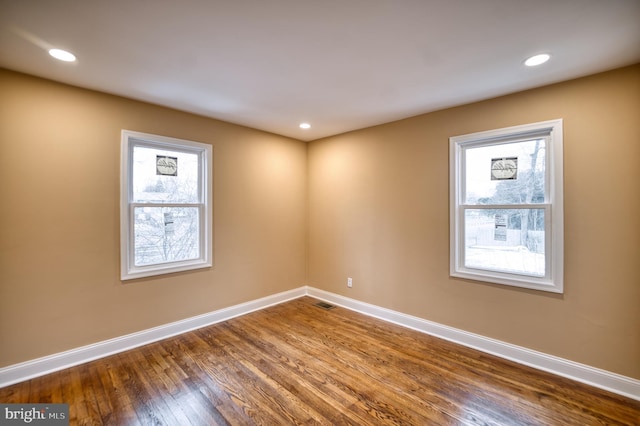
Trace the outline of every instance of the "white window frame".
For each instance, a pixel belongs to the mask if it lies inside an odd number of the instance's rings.
[[[563,293],[564,230],[563,221],[563,119],[547,121],[451,137],[450,142],[450,275],[454,277],[558,293]],[[484,207],[476,204],[465,204],[463,199],[465,192],[465,150],[469,148],[501,144],[535,137],[546,138],[546,163],[545,202],[541,204],[521,204],[498,206],[500,208],[543,208],[545,212],[545,277],[499,272],[482,269],[465,267],[465,210]]]
[[[121,130],[121,200],[120,204],[121,260],[121,280],[127,280],[210,267],[212,266],[212,146],[208,144],[127,130]],[[134,260],[134,208],[142,206],[170,206],[186,206],[200,208],[199,241],[200,254],[199,258],[182,261],[174,261],[142,266],[136,266]],[[133,149],[137,146],[143,146],[152,148],[172,150],[197,154],[199,158],[199,203],[172,203],[168,204],[138,203],[133,203]]]

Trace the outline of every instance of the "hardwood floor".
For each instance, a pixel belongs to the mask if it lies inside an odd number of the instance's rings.
[[[266,425],[313,424],[340,425],[631,425],[640,424],[640,402],[529,368],[338,307],[327,311],[314,305],[318,300],[306,297],[136,349],[0,389],[0,403],[69,403],[71,424],[88,425],[225,425],[261,424]]]

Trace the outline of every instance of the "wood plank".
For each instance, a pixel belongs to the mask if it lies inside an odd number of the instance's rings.
[[[71,425],[225,425],[229,424],[420,425],[510,425],[639,425],[640,402],[546,373],[338,307],[327,311],[314,306],[316,300],[305,297],[106,358],[0,389],[0,401],[4,403],[37,402],[70,403]]]

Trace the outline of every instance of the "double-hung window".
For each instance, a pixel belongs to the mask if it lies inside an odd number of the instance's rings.
[[[212,266],[212,184],[212,146],[207,144],[123,130],[121,153],[121,278],[124,280],[207,267]]]
[[[563,161],[562,119],[458,136],[450,138],[450,275],[475,280],[561,293],[563,289]]]

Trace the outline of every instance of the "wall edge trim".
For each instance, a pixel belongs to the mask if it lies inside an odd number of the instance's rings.
[[[307,295],[305,286],[279,293],[196,316],[163,325],[58,353],[0,368],[0,388],[24,381],[115,354],[214,324]]]
[[[564,377],[640,401],[640,380],[635,379],[590,366],[486,337],[347,297],[308,286],[297,288],[171,323],[24,362],[0,368],[0,388],[132,349],[276,305],[307,295],[388,322],[418,331],[534,368]]]
[[[469,332],[381,307],[344,296],[307,286],[307,295],[354,311],[446,340],[534,368],[567,378],[636,400],[640,400],[640,380],[565,359]]]

